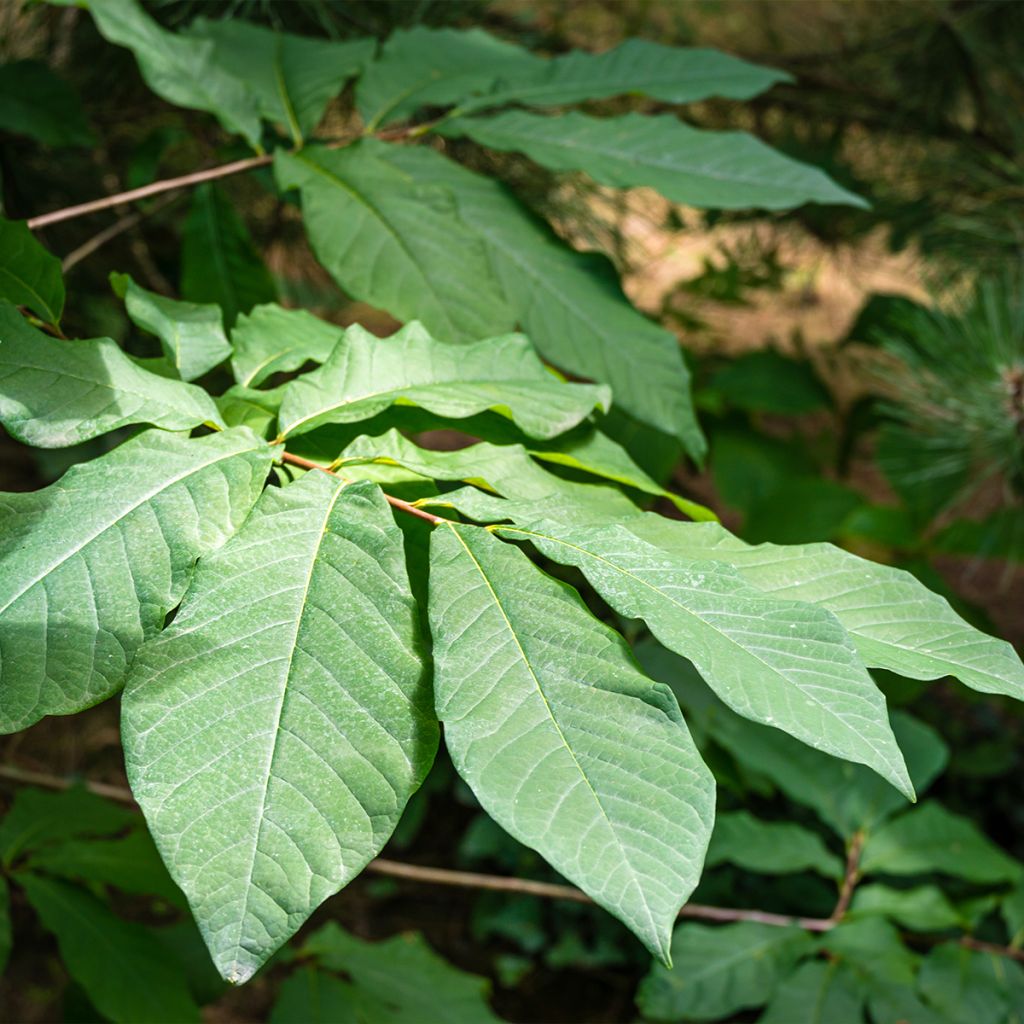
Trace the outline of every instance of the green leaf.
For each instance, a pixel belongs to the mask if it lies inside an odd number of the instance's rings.
[[[100,34],[110,42],[130,49],[135,55],[142,77],[153,91],[174,105],[213,113],[227,131],[240,134],[252,145],[258,149],[261,131],[258,99],[246,81],[237,78],[219,63],[214,45],[211,41],[193,39],[167,31],[147,15],[135,0],[88,0],[88,5]]]
[[[425,147],[390,147],[388,162],[403,169],[415,182],[448,186],[454,194],[461,220],[484,240],[494,269],[506,299],[522,327],[544,358],[567,372],[611,385],[617,405],[639,420],[680,438],[693,458],[700,460],[707,448],[692,406],[688,371],[675,336],[638,312],[624,295],[615,270],[605,257],[575,251],[558,238],[548,225],[528,212],[501,183],[471,172]]]
[[[301,948],[300,956],[315,958],[325,969],[342,972],[348,980],[348,996],[357,1011],[356,1020],[383,1024],[420,1024],[427,1019],[433,1024],[495,1024],[498,1020],[487,1004],[489,981],[457,969],[439,957],[418,933],[406,933],[381,942],[365,942],[345,932],[332,921],[311,935]]]
[[[380,54],[366,69],[356,85],[357,107],[369,131],[407,117],[423,106],[443,106],[488,90],[500,79],[512,74],[537,71],[547,66],[544,60],[524,49],[499,39],[481,30],[434,29],[418,26],[395,31],[383,45]]]
[[[600,184],[616,188],[651,187],[671,201],[701,208],[730,209],[788,209],[812,202],[866,206],[863,200],[837,185],[819,169],[788,158],[745,132],[713,132],[690,127],[671,114],[650,116],[633,113],[617,117],[596,118],[572,111],[552,117],[515,110],[484,118],[456,118],[437,129],[448,137],[466,137],[494,149],[519,152],[553,171],[583,171]]]
[[[34,60],[20,60],[0,66],[0,130],[33,137],[46,146],[88,146],[94,139],[74,89],[42,62]]]
[[[299,188],[307,233],[317,258],[350,296],[382,309],[403,321],[420,319],[430,331],[451,341],[489,337],[511,328],[514,321],[492,272],[484,244],[460,221],[454,196],[447,188],[413,183],[384,158],[388,145],[369,137],[338,151],[311,146],[296,154],[276,151],[275,173],[280,189]]]
[[[268,1017],[269,1024],[361,1024],[366,1020],[384,1019],[361,1017],[361,1012],[368,1008],[360,999],[358,990],[350,983],[334,975],[311,966],[301,966],[280,985],[275,1002]]]
[[[699,758],[671,692],[640,675],[622,639],[592,616],[572,589],[542,573],[523,553],[478,528],[444,524],[431,537],[430,620],[434,643],[436,705],[452,760],[487,812],[513,837],[537,850],[560,872],[627,924],[656,956],[667,959],[671,931],[677,912],[697,883],[713,819],[714,778]]]
[[[864,874],[914,875],[938,872],[982,884],[1004,882],[1019,882],[1024,875],[1024,867],[997,847],[980,832],[970,820],[947,810],[935,801],[928,801],[900,816],[869,835],[861,860],[861,869]]]
[[[293,933],[322,901],[342,888],[380,851],[429,767],[437,741],[415,605],[406,574],[402,536],[381,493],[370,483],[347,485],[322,473],[310,473],[297,483],[267,490],[238,534],[201,563],[174,623],[138,653],[123,701],[124,746],[130,782],[172,875],[186,894],[217,967],[228,981],[243,982]]]
[[[254,93],[261,116],[271,122],[285,126],[297,147],[310,136],[319,123],[330,100],[339,94],[346,80],[358,74],[371,56],[375,47],[373,40],[362,39],[340,42],[311,38],[273,30],[237,19],[210,20],[200,16],[192,22],[184,34],[185,38],[213,42],[213,60],[219,68],[243,82]]]
[[[188,991],[183,973],[149,929],[116,917],[100,900],[83,890],[63,882],[25,873],[16,877],[44,926],[56,936],[62,958],[72,976],[82,987],[95,1007],[109,1020],[129,1024],[145,1021],[154,1024],[177,1024],[199,1020],[199,1011]]]
[[[724,863],[731,863],[746,870],[766,874],[784,874],[811,870],[829,878],[841,877],[843,873],[843,862],[827,848],[819,835],[793,823],[761,821],[745,811],[719,813],[704,867],[711,867]]]
[[[224,332],[221,309],[217,306],[171,299],[139,287],[127,274],[111,274],[111,282],[115,291],[124,301],[128,316],[140,328],[158,337],[165,354],[182,380],[191,381],[201,376],[225,360],[232,351]]]
[[[1020,883],[1001,903],[1001,912],[1007,928],[1010,942],[1016,944],[1019,948],[1024,941],[1024,883]]]
[[[769,724],[826,753],[868,765],[912,799],[914,790],[886,715],[884,698],[864,669],[847,634],[832,614],[813,605],[770,598],[749,584],[728,563],[673,555],[642,540],[623,525],[567,528],[552,521],[532,528],[498,527],[500,534],[531,541],[542,553],[558,562],[577,566],[606,601],[623,616],[644,619],[659,642],[690,659],[720,698],[736,712],[751,720]]]
[[[748,582],[773,596],[818,604],[832,611],[851,635],[865,664],[917,679],[934,679],[951,673],[976,690],[1024,699],[1024,665],[1009,643],[978,632],[955,613],[946,600],[928,590],[909,572],[880,565],[828,544],[812,544],[783,547],[767,544],[751,547],[716,524],[678,524],[659,517],[647,516],[629,525],[631,531],[670,552],[719,558],[735,566]]]
[[[714,1020],[730,1017],[742,1010],[762,1005],[770,999],[780,981],[811,947],[810,936],[799,928],[785,928],[749,922],[742,922],[723,926],[708,926],[691,923],[679,924],[672,937],[672,968],[656,964],[642,981],[637,994],[637,1005],[644,1017],[659,1021],[694,1020]]]
[[[358,325],[350,326],[324,365],[285,386],[280,415],[281,437],[307,432],[322,424],[352,422],[370,418],[395,403],[413,404],[443,416],[457,419],[491,409],[509,418],[529,435],[546,439],[575,427],[596,409],[606,410],[611,402],[607,387],[564,383],[545,368],[523,335],[509,335],[461,345],[435,339],[416,321],[385,340],[377,338]]]
[[[906,890],[896,889],[881,884],[861,885],[856,889],[851,906],[850,917],[885,916],[903,927],[916,931],[940,931],[964,926],[963,918],[941,890],[934,886],[921,886]]]
[[[147,423],[170,430],[186,430],[203,424],[214,425],[223,423],[210,397],[198,387],[159,376],[139,367],[110,339],[67,341],[55,339],[30,326],[12,305],[0,299],[0,420],[12,436],[26,443],[45,448],[69,447],[127,425]]]
[[[275,451],[247,430],[233,430],[193,440],[150,430],[94,461],[75,465],[56,483],[37,492],[0,495],[0,730],[11,733],[49,714],[69,714],[95,704],[119,690],[133,655],[146,638],[159,631],[186,589],[195,561],[217,548],[241,525],[262,487]]]
[[[277,288],[243,221],[228,198],[211,184],[204,184],[195,190],[189,214],[185,221],[182,239],[180,291],[186,300],[214,304],[222,308],[225,324],[229,327],[234,324],[238,315],[250,311],[256,304],[276,301]]]
[[[55,325],[60,321],[65,299],[65,293],[60,261],[39,244],[25,222],[0,219],[0,299],[28,308],[45,322]]]
[[[872,986],[880,981],[909,987],[913,986],[918,959],[904,944],[899,933],[892,924],[877,917],[859,920],[842,920],[839,924],[822,934],[819,940],[819,950],[832,959],[839,958]]]
[[[276,421],[280,406],[281,390],[262,391],[252,388],[235,385],[216,398],[216,405],[226,424],[231,427],[246,426],[262,437],[269,437],[271,427]]]
[[[924,960],[919,977],[919,991],[926,1001],[954,1024],[974,1024],[1005,1021],[1007,1011],[1018,1008],[1010,1003],[1010,980],[1016,982],[1016,992],[1024,992],[1024,968],[1007,958],[964,948],[953,942],[935,947]]]
[[[840,962],[809,961],[800,965],[795,972],[779,984],[775,997],[759,1020],[760,1024],[863,1024],[863,1012],[864,998],[856,977],[848,966]]]
[[[713,393],[733,407],[750,411],[774,413],[782,415],[801,415],[829,408],[831,404],[830,395],[809,363],[788,358],[771,348],[747,353],[731,361],[711,378],[709,386]]]
[[[235,378],[239,385],[255,388],[273,374],[298,370],[308,362],[324,363],[343,337],[344,329],[322,320],[303,310],[289,310],[275,304],[264,304],[240,315],[231,333],[233,352],[231,363]]]
[[[864,505],[864,499],[858,491],[839,482],[819,476],[791,478],[783,482],[781,486],[751,503],[746,511],[744,535],[753,543],[768,541],[784,544],[827,541],[842,535],[846,524]]]

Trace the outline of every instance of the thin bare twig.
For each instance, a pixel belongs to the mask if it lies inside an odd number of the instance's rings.
[[[843,878],[837,902],[829,918],[832,922],[837,923],[844,917],[849,908],[855,887],[859,879],[859,865],[865,839],[863,830],[857,830],[851,838],[847,852],[847,859]]]

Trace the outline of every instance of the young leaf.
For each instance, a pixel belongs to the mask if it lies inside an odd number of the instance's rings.
[[[303,217],[313,250],[322,264],[349,295],[385,310],[403,322],[419,318],[430,331],[453,341],[492,336],[513,326],[514,321],[491,270],[484,244],[460,221],[451,191],[435,186],[413,185],[383,158],[388,145],[368,137],[339,151],[310,146],[295,155],[278,149],[275,160],[275,173],[280,189],[298,188],[302,196]]]
[[[358,325],[351,326],[322,367],[286,385],[280,412],[281,437],[308,432],[321,424],[353,422],[369,418],[398,402],[409,403],[450,418],[466,417],[490,409],[505,415],[531,436],[549,438],[575,427],[597,408],[606,411],[611,402],[607,387],[564,383],[545,368],[523,335],[508,335],[462,345],[436,340],[416,321],[385,340],[377,338]]]
[[[742,922],[723,926],[709,926],[685,922],[676,928],[672,941],[672,968],[655,963],[640,985],[637,996],[637,1005],[644,1017],[657,1021],[694,1020],[698,1021],[728,1018],[742,1010],[762,1005],[770,999],[781,980],[811,947],[809,934],[798,928],[785,928],[749,922]]]
[[[0,66],[0,130],[31,136],[43,144],[56,147],[67,146],[85,146],[93,143],[93,137],[76,92],[67,82],[52,71],[46,64],[36,60],[19,60]]]
[[[211,41],[213,45],[213,59],[217,66],[241,81],[254,93],[261,116],[269,121],[286,126],[294,144],[300,147],[318,125],[329,101],[340,92],[346,80],[359,73],[374,51],[374,41],[367,39],[337,42],[285,33],[236,19],[211,20],[201,17],[191,22],[183,38]]]
[[[832,614],[813,605],[776,599],[749,585],[727,563],[670,556],[665,551],[641,541],[624,525],[566,528],[552,521],[534,528],[498,527],[502,535],[531,541],[548,558],[579,567],[596,590],[623,616],[644,619],[662,644],[690,659],[722,700],[745,718],[772,725],[819,750],[869,766],[911,799],[914,792],[902,756],[889,725],[883,697],[863,667],[846,632]]]
[[[430,765],[437,742],[415,606],[407,579],[401,534],[381,493],[370,483],[346,484],[323,473],[310,473],[294,485],[268,489],[243,527],[219,552],[203,560],[173,625],[139,651],[123,702],[124,747],[130,782],[172,876],[185,892],[218,969],[228,981],[243,983],[304,921],[321,902],[344,886],[380,851]]]
[[[33,874],[19,873],[16,878],[45,927],[56,936],[62,958],[72,976],[82,987],[95,1007],[109,1020],[123,1024],[145,1021],[155,1024],[181,1024],[199,1020],[199,1010],[189,993],[183,973],[151,931],[140,925],[120,919],[101,901],[81,888]]]
[[[650,515],[629,524],[629,530],[665,550],[693,556],[720,558],[732,564],[749,583],[774,596],[822,605],[834,614],[851,635],[865,664],[917,679],[934,679],[951,673],[976,690],[1024,699],[1024,665],[1009,643],[981,633],[958,616],[944,599],[928,590],[908,572],[868,561],[840,548],[824,543],[782,547],[770,544],[749,546],[716,524],[681,524]]]
[[[239,526],[259,495],[275,452],[254,434],[241,428],[192,440],[159,431],[147,431],[94,461],[75,465],[57,482],[37,492],[0,495],[0,732],[16,732],[48,714],[70,714],[99,702],[119,690],[133,655],[145,639],[163,628],[165,616],[180,602],[197,558],[218,548]]]
[[[0,219],[0,299],[29,309],[44,322],[55,325],[59,322],[63,310],[65,294],[60,261],[40,245],[24,222]]]
[[[713,818],[714,781],[697,753],[671,693],[640,675],[622,639],[592,616],[572,589],[543,574],[523,553],[478,528],[445,524],[435,529],[431,541],[430,620],[434,643],[436,705],[453,762],[487,811],[511,836],[536,849],[559,871],[626,923],[655,955],[667,959],[673,920],[698,880]]]
[[[239,316],[231,333],[232,353],[231,366],[238,385],[255,388],[274,373],[295,371],[308,362],[324,363],[343,336],[345,329],[320,319],[303,310],[286,309],[274,304],[262,304]]]
[[[207,183],[195,190],[182,235],[180,289],[184,298],[194,302],[211,303],[221,308],[226,326],[232,326],[239,314],[249,312],[256,304],[276,301],[277,288],[243,221],[232,204],[220,190]]]
[[[170,430],[186,430],[203,424],[222,425],[219,413],[206,392],[195,386],[159,376],[139,367],[110,339],[67,341],[55,339],[30,326],[10,303],[0,300],[0,420],[12,436],[26,443],[45,448],[68,447],[130,424],[147,423]]]
[[[127,274],[112,274],[111,279],[115,292],[123,298],[128,315],[137,326],[159,338],[164,352],[183,381],[191,381],[201,376],[225,360],[232,351],[224,332],[221,309],[217,306],[171,299],[140,287]]]
[[[595,118],[574,111],[551,117],[520,111],[509,111],[485,118],[456,118],[437,129],[447,137],[468,137],[490,148],[519,152],[554,171],[583,171],[599,183],[617,188],[652,187],[671,201],[702,208],[731,209],[788,209],[810,202],[866,206],[863,200],[837,185],[819,169],[788,158],[745,132],[715,132],[692,128],[671,115],[627,114],[619,117]]]
[[[564,244],[547,225],[524,208],[502,184],[463,168],[426,147],[390,147],[386,159],[409,175],[411,182],[448,186],[455,198],[461,220],[483,239],[505,297],[523,329],[544,358],[565,371],[611,385],[617,405],[641,421],[680,438],[693,458],[700,460],[707,448],[692,406],[688,372],[676,337],[637,311],[623,293],[615,270],[607,259],[594,253],[580,253]]]
[[[850,967],[842,962],[807,961],[800,965],[795,972],[780,982],[775,996],[759,1020],[759,1024],[862,1024],[864,999],[858,979]]]
[[[829,851],[818,834],[793,823],[761,821],[744,810],[718,814],[704,867],[711,867],[724,863],[731,863],[748,871],[766,874],[784,874],[811,870],[829,878],[842,877],[844,864],[837,856]]]

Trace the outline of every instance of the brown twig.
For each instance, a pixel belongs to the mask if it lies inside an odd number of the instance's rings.
[[[847,852],[847,860],[843,878],[837,902],[829,918],[833,923],[838,923],[846,914],[850,905],[855,887],[859,879],[859,868],[865,837],[862,830],[857,830],[851,838]]]

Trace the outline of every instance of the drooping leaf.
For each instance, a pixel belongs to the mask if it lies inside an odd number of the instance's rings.
[[[436,706],[454,764],[487,811],[513,837],[537,850],[559,871],[626,923],[655,955],[666,959],[674,917],[698,880],[713,817],[714,781],[698,755],[671,693],[640,675],[621,638],[591,616],[573,590],[543,574],[523,553],[478,528],[444,524],[431,537],[430,621],[434,644]]]
[[[596,408],[606,410],[611,402],[607,387],[564,383],[544,367],[524,336],[509,335],[461,345],[435,339],[416,321],[385,340],[376,338],[359,325],[350,326],[324,365],[285,386],[280,413],[281,436],[305,433],[322,424],[353,422],[372,417],[397,402],[410,403],[453,419],[468,416],[490,409],[505,415],[529,435],[547,439],[578,425]]]
[[[852,970],[842,962],[807,961],[800,965],[795,972],[779,983],[775,996],[759,1020],[759,1024],[863,1024],[864,995]]]
[[[922,964],[918,985],[923,998],[953,1024],[978,1024],[982,1021],[1005,1022],[1007,1010],[1019,1010],[1019,996],[1024,990],[1024,968],[1010,959],[965,948],[954,943],[947,943],[933,948]],[[1012,990],[1017,997],[1012,1005],[1010,1000]],[[1012,1024],[1016,1024],[1016,1018],[1011,1018]],[[1017,984],[1011,989],[1012,981]]]
[[[239,316],[231,333],[233,352],[231,363],[235,378],[239,385],[255,388],[274,373],[295,371],[308,362],[324,363],[344,334],[343,328],[322,320],[303,310],[286,309],[274,304],[262,304]]]
[[[429,769],[437,739],[426,682],[417,614],[406,575],[401,534],[379,490],[367,483],[347,485],[322,473],[310,473],[297,483],[267,490],[240,531],[218,552],[202,561],[174,623],[138,653],[123,702],[124,745],[130,782],[172,875],[186,894],[217,967],[228,981],[244,982],[322,902],[352,879],[385,844],[407,801]]]
[[[932,679],[951,673],[976,690],[1024,699],[1024,666],[1010,644],[973,629],[953,611],[946,600],[928,590],[908,572],[872,562],[829,544],[749,546],[716,524],[681,524],[647,515],[642,521],[631,522],[628,529],[654,544],[674,552],[720,558],[732,564],[749,583],[774,596],[822,605],[838,617],[852,637],[865,664],[917,679]]]
[[[0,219],[0,299],[29,309],[44,322],[55,325],[59,322],[64,307],[65,293],[60,261],[39,244],[25,222]]]
[[[745,811],[719,813],[705,863],[705,868],[728,862],[746,870],[766,874],[783,874],[811,870],[830,878],[842,877],[843,864],[839,857],[829,851],[818,834],[793,823],[762,821]]]
[[[912,889],[897,889],[881,884],[859,885],[854,894],[850,912],[851,917],[883,916],[910,930],[923,931],[940,931],[964,926],[963,917],[939,888],[930,885],[916,887]]]
[[[689,374],[676,337],[638,312],[625,296],[611,263],[601,255],[577,252],[561,241],[547,225],[528,212],[502,184],[466,169],[424,147],[391,147],[386,158],[409,174],[411,182],[444,185],[452,190],[461,220],[484,240],[503,293],[521,326],[546,360],[568,372],[611,385],[616,405],[647,424],[680,438],[693,458],[700,460],[707,448],[692,406]]]
[[[604,599],[623,616],[643,618],[661,643],[691,660],[718,696],[738,714],[784,731],[820,751],[867,765],[912,799],[913,788],[886,714],[885,700],[861,664],[853,644],[836,618],[823,608],[769,597],[749,584],[726,562],[675,556],[641,540],[624,525],[567,528],[553,521],[531,527],[498,527],[501,535],[531,541],[546,557],[578,567]]]
[[[310,146],[295,155],[278,149],[274,170],[280,189],[299,188],[305,225],[313,250],[326,269],[349,295],[385,310],[400,320],[420,319],[432,333],[451,341],[493,336],[513,327],[514,321],[493,274],[484,244],[459,218],[456,201],[448,188],[413,184],[383,158],[388,145],[368,137],[339,151]]]
[[[110,42],[130,49],[134,54],[143,78],[153,91],[172,104],[213,113],[227,131],[241,134],[253,147],[258,147],[261,129],[258,98],[248,84],[219,63],[213,41],[190,38],[165,30],[145,13],[136,0],[89,0],[88,5],[100,34]]]
[[[11,304],[0,300],[0,420],[12,436],[28,444],[48,448],[72,446],[129,424],[148,423],[170,430],[184,430],[204,424],[223,423],[210,397],[198,387],[153,374],[137,365],[111,340],[66,341],[53,338],[29,325]]]
[[[122,1024],[136,1024],[142,1020],[156,1024],[180,1024],[199,1020],[199,1012],[188,990],[183,973],[152,933],[143,926],[120,919],[101,901],[83,889],[38,875],[22,872],[16,878],[45,927],[56,936],[62,959],[73,977],[83,988],[96,1008],[110,1020]]]
[[[1010,857],[984,836],[970,820],[947,810],[938,802],[928,801],[896,818],[869,835],[861,860],[861,869],[864,874],[878,873],[894,875],[907,875],[939,872],[979,883],[1018,882],[1024,877],[1024,866]]]
[[[688,922],[677,926],[672,941],[672,968],[654,964],[638,989],[637,1004],[644,1017],[658,1021],[694,1020],[699,1021],[727,1018],[742,1010],[763,1005],[771,998],[781,980],[811,947],[809,934],[798,928],[785,928],[749,922],[742,922],[721,926],[708,926]]]
[[[572,111],[553,117],[521,111],[509,111],[489,117],[457,118],[442,125],[438,130],[447,137],[466,137],[494,149],[520,152],[543,166],[556,171],[584,171],[598,183],[617,188],[651,187],[673,202],[704,208],[729,209],[788,209],[810,202],[866,206],[863,200],[837,185],[819,169],[788,158],[745,132],[713,132],[687,126],[672,115],[629,114],[608,118],[596,118]]]
[[[227,197],[213,185],[208,183],[196,188],[182,234],[180,290],[184,298],[191,301],[217,305],[222,309],[225,324],[230,328],[240,313],[246,313],[258,304],[277,300],[277,288],[243,221]]]
[[[238,428],[194,440],[149,430],[96,460],[73,466],[59,481],[37,492],[0,495],[0,730],[7,733],[28,726],[46,714],[69,714],[97,703],[119,690],[135,650],[163,626],[165,617],[181,600],[197,558],[216,549],[237,529],[259,495],[275,451],[249,431]]]
[[[20,60],[0,65],[0,130],[33,137],[45,145],[56,147],[89,145],[94,139],[78,98],[72,87],[42,62],[34,60]]]
[[[261,117],[286,127],[295,145],[300,146],[315,130],[330,100],[340,92],[346,80],[359,73],[373,52],[375,43],[367,38],[340,42],[306,37],[274,30],[238,19],[211,20],[201,17],[193,21],[184,34],[184,38],[212,41],[215,64],[241,81],[254,93]]]
[[[224,332],[222,312],[219,306],[171,299],[138,286],[128,274],[112,274],[111,279],[115,291],[124,300],[127,313],[137,326],[159,338],[164,352],[182,380],[191,381],[201,376],[225,360],[232,351]]]

